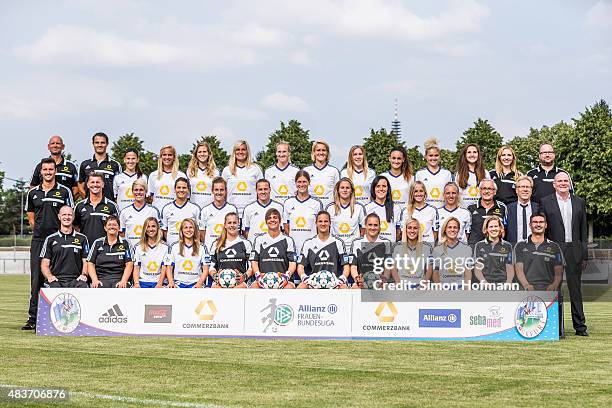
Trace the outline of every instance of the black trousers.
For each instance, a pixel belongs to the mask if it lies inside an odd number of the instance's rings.
[[[58,280],[50,283],[45,281],[45,287],[54,288],[87,288],[88,286],[86,281],[77,280],[75,277],[74,279],[58,278]]]
[[[31,242],[30,255],[30,266],[31,284],[30,299],[28,313],[28,322],[34,324],[36,323],[38,299],[39,295],[39,291],[43,285],[44,281],[44,278],[41,271],[41,260],[40,255],[44,242],[42,241],[33,241]]]
[[[583,308],[583,301],[581,285],[582,277],[582,267],[581,262],[575,261],[572,250],[566,250],[564,254],[566,262],[565,271],[566,277],[566,281],[570,298],[572,321],[574,330],[579,331],[585,331],[587,328],[585,321],[586,321]]]

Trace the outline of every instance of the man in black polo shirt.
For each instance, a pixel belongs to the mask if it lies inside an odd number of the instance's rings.
[[[78,174],[77,169],[74,163],[65,159],[63,152],[65,146],[61,137],[57,135],[53,135],[48,142],[48,149],[50,153],[50,158],[53,159],[56,165],[56,173],[55,178],[57,182],[69,188],[74,196],[76,196],[78,192],[78,187],[77,182]],[[41,163],[38,163],[35,169],[30,183],[30,187],[34,187],[38,185],[42,182],[41,173]]]
[[[48,236],[45,241],[40,257],[42,258],[41,265],[42,273],[46,281],[44,286],[55,288],[66,287],[83,288],[87,288],[87,268],[85,263],[89,247],[87,239],[84,235],[75,231],[72,224],[74,216],[73,209],[68,206],[63,206],[59,213],[60,227],[59,231]]]
[[[56,165],[54,159],[48,158],[41,161],[41,171],[42,183],[29,190],[25,209],[29,223],[33,231],[30,254],[31,294],[28,315],[28,320],[22,328],[24,330],[31,330],[35,329],[38,299],[38,294],[43,282],[40,266],[40,255],[44,241],[47,237],[59,229],[58,212],[63,205],[73,206],[72,194],[68,188],[56,182]]]
[[[105,235],[104,222],[108,216],[113,215],[118,216],[118,209],[115,203],[109,199],[103,196],[104,176],[95,172],[89,174],[87,181],[88,193],[87,198],[76,205],[73,224],[79,231],[85,235],[91,244],[97,239]]]
[[[562,169],[555,166],[555,152],[553,146],[547,143],[543,143],[539,149],[539,155],[540,163],[538,167],[530,170],[527,174],[529,176],[533,179],[533,190],[532,201],[539,203],[542,198],[555,193],[553,185],[554,177],[560,172],[566,172]],[[573,192],[571,185],[571,177],[570,180],[570,188]]]
[[[495,182],[490,179],[482,179],[479,186],[481,197],[478,203],[470,205],[467,209],[471,215],[471,223],[470,232],[468,238],[468,242],[473,248],[476,243],[484,239],[483,227],[485,219],[491,216],[496,216],[500,218],[505,228],[507,224],[506,218],[507,208],[505,204],[500,201],[494,200],[497,189]]]
[[[92,138],[94,150],[94,158],[83,161],[80,166],[79,175],[79,190],[82,197],[87,197],[87,186],[85,182],[92,171],[102,175],[104,183],[103,195],[110,200],[114,199],[113,184],[113,180],[116,175],[122,172],[122,168],[120,163],[110,158],[107,153],[107,149],[109,142],[108,136],[104,133],[96,133]]]

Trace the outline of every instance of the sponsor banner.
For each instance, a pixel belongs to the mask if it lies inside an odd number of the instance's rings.
[[[529,341],[536,340],[558,340],[558,306],[556,302],[547,302],[536,292],[525,292],[520,301],[506,302],[410,302],[386,301],[364,302],[358,290],[255,290],[243,289],[223,290],[201,289],[104,289],[46,288],[41,290],[36,334],[54,336],[102,336],[141,335],[219,337],[223,336],[256,338],[281,337],[344,339],[495,340]]]

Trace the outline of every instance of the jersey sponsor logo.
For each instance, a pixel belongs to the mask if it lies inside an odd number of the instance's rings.
[[[401,194],[400,190],[392,190],[392,198],[395,202],[396,201],[401,199]]]
[[[195,312],[199,320],[209,321],[213,320],[215,316],[219,312],[213,300],[202,300],[195,309]]]
[[[479,192],[478,187],[474,186],[473,186],[468,189],[468,195],[471,197],[475,197],[477,196]]]
[[[54,194],[55,197],[59,197],[61,196],[61,192],[60,191],[56,191]]]
[[[69,169],[68,166],[64,166],[62,170],[60,170],[65,172],[70,170]]]
[[[103,207],[101,211],[104,212],[109,212],[110,210],[108,206],[106,205],[104,206]]]
[[[323,185],[319,184],[314,187],[313,191],[317,196],[321,196],[325,193],[325,189]]]
[[[112,170],[112,166],[111,164],[107,164],[106,166],[106,170]]]
[[[162,185],[159,190],[160,195],[165,196],[166,196],[170,193],[170,189],[169,186],[165,185]]]
[[[214,232],[219,235],[222,233],[223,229],[223,224],[216,224],[213,229]]]
[[[263,220],[260,224],[260,231],[265,232],[263,233],[268,232],[268,228],[266,222],[264,221]]]
[[[389,225],[387,221],[385,220],[381,220],[380,224],[381,232],[386,232],[388,229]]]
[[[77,244],[77,245],[81,243],[80,239],[79,238],[75,238],[73,241],[73,244]]]
[[[304,228],[306,225],[306,219],[303,217],[298,217],[296,221],[296,226],[300,228]]]
[[[350,227],[348,223],[341,223],[341,225],[339,227],[339,231],[344,234],[348,233],[350,231]]]
[[[278,189],[278,193],[283,196],[285,196],[288,194],[289,190],[288,186],[284,184],[281,184]]]
[[[238,191],[243,192],[247,190],[247,183],[243,181],[237,183],[236,187]]]
[[[81,307],[76,297],[69,293],[61,293],[52,301],[49,312],[51,321],[56,330],[65,334],[73,332],[79,325],[81,317]]]
[[[125,250],[125,246],[122,244],[120,245],[119,245],[118,249],[119,251],[123,251]]]
[[[375,310],[375,314],[379,322],[384,323],[393,322],[398,315],[398,311],[396,307],[393,302],[380,302]]]
[[[200,192],[205,192],[207,188],[207,184],[203,181],[199,181],[196,185],[196,190]]]
[[[363,196],[364,190],[362,186],[355,186],[355,195],[356,197],[360,197]]]
[[[193,270],[193,262],[190,260],[184,260],[182,266],[183,270],[189,272]]]
[[[547,310],[546,305],[542,299],[536,296],[528,296],[520,303],[515,312],[515,326],[520,335],[526,338],[533,338],[539,335],[545,328],[547,320]]]
[[[319,259],[322,261],[327,261],[330,257],[329,252],[326,250],[322,250],[318,255]]]
[[[235,257],[237,253],[235,249],[231,248],[230,248],[226,250],[225,253],[228,258],[233,258]]]
[[[142,235],[143,227],[140,225],[136,225],[138,226],[135,226],[133,231],[135,236],[141,237],[140,236]]]
[[[179,232],[182,221],[177,221],[175,224],[175,228],[176,232]]]
[[[147,270],[152,273],[153,273],[157,272],[159,268],[159,264],[155,261],[150,261],[147,265]]]
[[[130,186],[125,192],[125,197],[129,199],[133,199],[134,197],[134,193],[133,195],[132,189]]]
[[[431,189],[430,193],[430,197],[434,199],[436,199],[440,198],[440,192],[439,188],[435,187]]]
[[[279,249],[276,247],[270,247],[267,252],[270,257],[278,257],[279,253]]]

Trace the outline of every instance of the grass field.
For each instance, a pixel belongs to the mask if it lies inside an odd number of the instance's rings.
[[[347,341],[303,341],[149,338],[113,338],[41,337],[18,330],[26,318],[28,276],[0,276],[0,361],[0,384],[36,387],[65,387],[72,393],[69,401],[52,405],[62,407],[127,406],[238,407],[314,407],[361,406],[366,407],[451,406],[455,407],[494,406],[612,406],[612,304],[607,302],[587,303],[585,307],[591,337],[578,338],[570,332],[565,341],[545,343]],[[42,406],[36,403],[13,403],[0,400],[0,406]],[[567,309],[566,327],[572,327]]]

